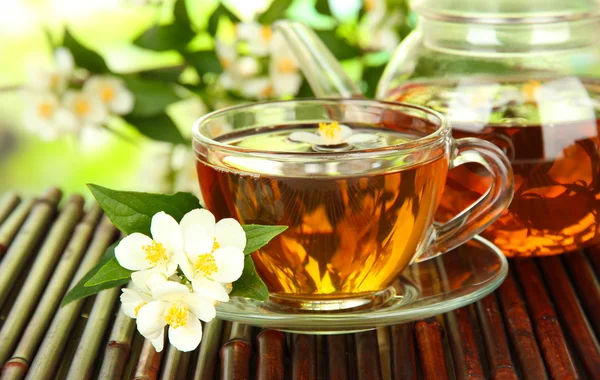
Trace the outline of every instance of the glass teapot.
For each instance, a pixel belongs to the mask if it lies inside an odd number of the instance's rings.
[[[412,3],[419,18],[417,29],[401,43],[384,72],[377,89],[377,98],[423,105],[445,114],[452,123],[454,137],[477,137],[487,139],[501,147],[511,160],[515,176],[515,195],[509,210],[482,234],[510,256],[551,255],[571,251],[600,242],[600,159],[599,155],[600,65],[600,7],[594,0],[418,0]],[[361,97],[361,91],[345,74],[333,56],[311,30],[300,23],[283,21],[276,25],[292,48],[315,95],[321,97]],[[438,219],[446,220],[483,195],[491,179],[482,167],[464,165],[451,171],[438,212]]]

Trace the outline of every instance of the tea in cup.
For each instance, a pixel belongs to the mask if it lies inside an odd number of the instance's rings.
[[[488,226],[507,208],[512,196],[512,174],[508,160],[499,148],[488,142],[473,138],[453,140],[449,125],[440,114],[422,107],[390,102],[356,99],[336,100],[312,99],[249,104],[216,111],[199,119],[194,126],[194,146],[201,191],[207,208],[218,218],[232,217],[244,224],[286,225],[288,229],[252,255],[257,270],[270,292],[269,304],[301,310],[332,310],[367,307],[384,302],[394,296],[393,283],[409,264],[434,257],[465,242]],[[449,169],[465,163],[479,163],[493,175],[493,180],[487,193],[453,219],[442,225],[434,224],[434,215],[440,201]]]

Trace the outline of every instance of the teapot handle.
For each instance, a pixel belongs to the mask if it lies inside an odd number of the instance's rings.
[[[290,47],[298,63],[299,67],[303,73],[316,97],[341,98],[361,98],[363,95],[360,89],[347,75],[340,64],[336,59],[331,52],[319,38],[314,31],[304,24],[296,21],[280,20],[273,25],[274,31],[279,32]]]

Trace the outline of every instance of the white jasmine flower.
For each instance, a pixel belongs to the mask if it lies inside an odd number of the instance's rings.
[[[108,116],[108,113],[105,106],[95,97],[80,91],[69,90],[65,94],[63,100],[64,107],[70,111],[77,119],[81,127],[93,126],[97,126],[105,122]]]
[[[367,0],[365,4],[366,13],[359,26],[359,43],[365,48],[372,49],[378,51],[384,50],[389,52],[390,54],[394,52],[400,41],[398,34],[395,29],[402,23],[403,13],[398,10],[390,12],[386,6],[385,0]]]
[[[42,69],[38,67],[32,67],[29,71],[28,87],[35,91],[49,91],[57,93],[61,93],[65,91],[68,85],[69,79],[73,72],[74,68],[74,60],[70,51],[63,47],[55,49],[54,56],[54,67],[51,69]]]
[[[219,301],[225,302],[229,300],[228,292],[223,285],[236,281],[242,274],[244,263],[244,250],[246,243],[246,235],[240,224],[232,218],[223,219],[216,223],[213,214],[203,209],[197,209],[185,214],[180,223],[184,238],[184,248],[186,258],[182,258],[179,264],[186,277],[190,280],[195,291]]]
[[[270,26],[261,24],[255,21],[249,22],[242,22],[236,25],[236,34],[238,39],[248,42],[248,48],[251,54],[259,56],[265,56],[269,54],[272,37],[272,31]]]
[[[285,42],[282,36],[279,33],[274,36],[270,49],[271,53],[271,59],[269,67],[269,73],[274,92],[279,96],[296,95],[298,92],[302,83],[302,77],[299,71],[298,64],[294,55],[290,47]]]
[[[51,140],[58,138],[67,133],[75,132],[77,128],[78,122],[74,115],[62,106],[55,95],[51,93],[37,94],[24,93],[26,104],[23,117],[24,127],[34,133],[39,135],[42,139]]]
[[[134,233],[124,238],[115,249],[115,256],[121,266],[134,272],[131,276],[132,280],[137,287],[144,290],[151,290],[155,285],[163,283],[177,271],[177,255],[181,254],[183,247],[182,233],[180,227],[173,217],[163,212],[159,212],[153,216],[151,223],[151,232],[152,238],[140,233]]]
[[[273,95],[273,88],[271,80],[267,77],[258,77],[246,80],[241,83],[239,90],[242,95],[249,98],[258,99],[267,99]]]
[[[140,308],[145,305],[152,301],[152,297],[150,293],[142,291],[138,289],[132,289],[124,288],[120,297],[121,303],[122,303],[121,308],[124,313],[131,318],[136,319],[138,315]]]
[[[108,76],[93,76],[86,81],[83,87],[83,92],[93,97],[95,97],[109,110],[114,113],[120,115],[124,115],[129,113],[133,110],[134,104],[134,97],[131,91],[128,90],[123,80],[119,78]]]
[[[202,326],[200,320],[207,322],[215,318],[216,312],[213,302],[197,293],[191,293],[187,286],[170,281],[157,285],[152,290],[152,301],[140,307],[137,314],[137,327],[139,331],[145,338],[150,339],[157,352],[163,351],[164,341],[164,327],[168,325],[168,335],[170,343],[179,350],[185,352],[192,351],[198,347],[202,338]]]
[[[331,123],[319,123],[318,134],[300,131],[301,132],[294,132],[289,135],[289,139],[295,141],[308,143],[314,145],[336,145],[345,143],[352,144],[372,141],[377,139],[377,136],[369,133],[358,133],[354,134],[351,128],[335,121]]]

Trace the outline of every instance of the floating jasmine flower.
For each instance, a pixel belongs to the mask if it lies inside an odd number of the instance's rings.
[[[239,279],[242,273],[244,264],[244,250],[246,243],[246,235],[240,224],[232,218],[223,219],[216,223],[213,214],[203,209],[196,209],[188,213],[182,218],[181,223],[184,239],[185,259],[183,255],[179,264],[186,277],[191,281],[194,291],[216,300],[225,302],[229,300],[228,292],[223,284],[229,284]]]
[[[152,290],[152,300],[140,307],[137,313],[137,328],[144,337],[150,340],[157,351],[161,352],[164,347],[164,328],[168,325],[168,335],[170,343],[179,350],[185,352],[193,351],[200,344],[202,337],[202,326],[200,321],[209,322],[215,317],[216,313],[214,302],[198,293],[192,293],[188,287],[179,283],[170,281],[157,285]]]
[[[378,136],[368,133],[358,133],[354,134],[352,128],[342,125],[335,121],[330,123],[320,123],[316,134],[314,133],[301,131],[291,133],[288,138],[293,141],[308,143],[314,145],[326,145],[352,144],[368,142],[376,140]]]

